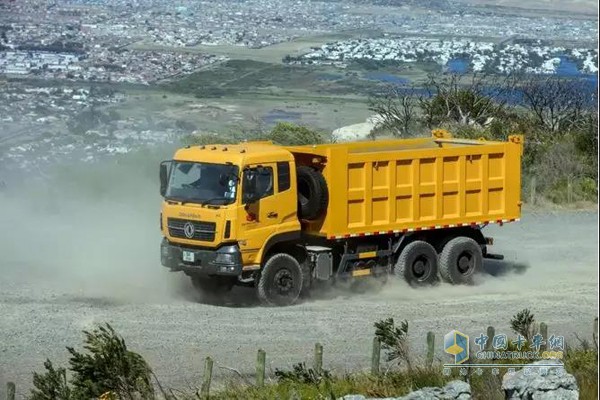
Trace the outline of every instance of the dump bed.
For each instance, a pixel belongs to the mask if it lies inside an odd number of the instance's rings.
[[[306,233],[324,236],[331,239],[427,229],[437,229],[465,225],[513,221],[520,217],[520,208],[522,136],[511,136],[507,142],[453,139],[446,133],[436,133],[435,137],[425,138],[288,147],[295,157],[297,164],[307,164],[321,167],[328,185],[329,195],[328,210],[319,221],[304,222],[303,228]]]

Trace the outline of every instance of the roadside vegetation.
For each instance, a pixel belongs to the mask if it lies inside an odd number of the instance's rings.
[[[289,370],[275,370],[273,378],[261,386],[254,385],[245,378],[228,384],[225,389],[210,392],[210,399],[336,399],[347,394],[362,394],[369,397],[383,397],[401,396],[424,387],[440,387],[452,380],[466,380],[470,385],[474,399],[505,399],[501,388],[502,376],[508,369],[500,366],[506,361],[496,360],[501,374],[493,376],[488,368],[480,375],[469,369],[467,375],[461,375],[456,368],[449,375],[443,373],[442,365],[446,360],[425,361],[411,351],[409,343],[410,331],[408,321],[395,322],[393,317],[374,323],[375,336],[381,344],[383,365],[378,374],[359,372],[339,375],[325,369],[308,367],[303,363],[296,364]],[[123,339],[108,323],[84,332],[84,352],[67,346],[70,357],[67,367],[57,367],[48,359],[44,364],[45,372],[33,374],[33,388],[29,396],[29,400],[150,399],[196,399],[207,398],[200,387],[196,391],[187,389],[183,391],[163,386],[148,364],[141,355],[130,350]],[[566,346],[563,362],[567,372],[575,376],[580,392],[580,399],[595,399],[598,391],[598,337],[595,333],[590,341],[576,336],[578,344]],[[529,310],[523,310],[511,318],[510,325],[515,334],[528,338],[522,351],[529,351],[533,335],[543,329]],[[516,350],[515,346],[510,340],[508,350]],[[516,361],[525,364],[526,360]]]

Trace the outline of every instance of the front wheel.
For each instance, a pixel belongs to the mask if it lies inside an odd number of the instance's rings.
[[[298,261],[290,255],[284,253],[280,253],[274,255],[268,259],[263,268],[257,286],[258,299],[265,305],[281,306],[285,306],[293,304],[297,301],[302,291],[303,283],[303,276],[302,269]]]
[[[472,284],[472,278],[476,271],[480,270],[483,264],[483,257],[481,247],[474,239],[467,237],[456,237],[448,242],[444,247],[440,255],[440,274],[445,281],[454,284]]]

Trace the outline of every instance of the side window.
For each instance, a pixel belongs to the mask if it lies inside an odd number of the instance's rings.
[[[254,168],[250,168],[244,171],[242,186],[242,195],[243,201],[247,201],[247,199],[253,198],[254,201],[274,194],[274,182],[273,167],[256,167]]]
[[[278,184],[278,192],[282,192],[290,188],[290,169],[289,162],[277,162]]]
[[[274,182],[273,169],[270,167],[260,167],[256,169],[258,170],[257,189],[258,193],[262,193],[261,198],[267,197],[268,196],[273,195],[274,191]]]

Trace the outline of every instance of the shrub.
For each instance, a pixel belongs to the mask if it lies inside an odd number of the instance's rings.
[[[529,344],[531,342],[531,338],[535,335],[537,330],[535,324],[535,318],[529,309],[524,309],[512,317],[510,324],[514,332],[519,334],[523,336]]]
[[[286,122],[280,122],[267,134],[267,138],[278,144],[285,145],[295,145],[318,144],[324,142],[323,134],[315,130],[302,126]]]
[[[183,136],[181,140],[184,145],[198,145],[221,144],[229,144],[234,142],[233,139],[227,136],[213,133],[193,133],[188,135]]]
[[[305,363],[299,363],[294,365],[292,370],[288,371],[276,369],[275,371],[275,375],[279,381],[289,381],[307,384],[318,384],[323,381],[331,378],[330,372],[326,370],[317,371],[311,368],[306,367]]]
[[[374,325],[376,329],[375,336],[380,340],[382,347],[386,353],[387,362],[396,361],[399,363],[405,362],[410,370],[411,366],[411,362],[409,354],[408,337],[408,322],[405,320],[401,322],[399,327],[395,325],[393,317],[377,322]]]
[[[151,382],[151,369],[140,355],[128,349],[123,338],[117,335],[110,324],[98,327],[91,332],[85,331],[84,348],[88,353],[82,353],[70,347],[66,347],[71,355],[69,362],[69,369],[72,373],[72,379],[67,383],[65,368],[55,369],[49,360],[44,363],[47,372],[43,374],[34,374],[34,388],[30,399],[35,400],[73,400],[98,398],[108,393],[117,398],[133,399],[138,398],[150,399],[154,397],[154,392]]]
[[[47,360],[43,363],[46,370],[44,374],[33,373],[33,384],[35,388],[31,392],[30,400],[46,400],[67,399],[71,399],[71,391],[67,383],[66,372],[66,368],[61,368],[55,369],[51,361]]]
[[[565,360],[565,367],[567,371],[575,376],[580,392],[580,398],[584,399],[587,398],[591,399],[596,398],[598,391],[598,352],[594,349],[574,349],[567,352]]]

